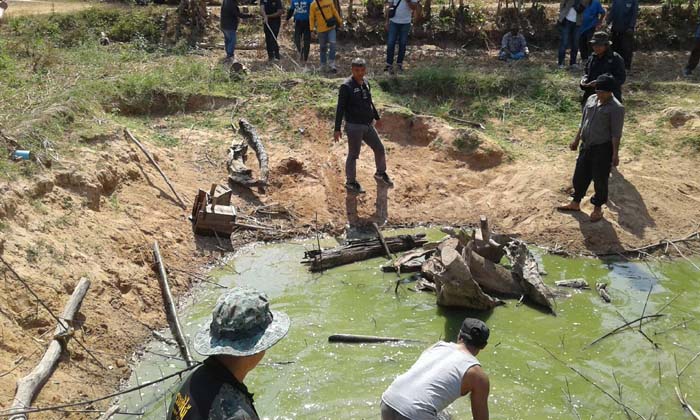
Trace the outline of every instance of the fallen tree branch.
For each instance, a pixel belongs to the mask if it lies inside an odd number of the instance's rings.
[[[177,344],[181,354],[188,367],[193,366],[194,362],[190,353],[183,335],[179,320],[177,316],[176,308],[170,290],[165,269],[159,249],[157,241],[153,244],[153,250],[154,262],[158,269],[159,273],[158,277],[164,303],[164,307],[171,332]]]
[[[260,168],[259,180],[261,184],[266,185],[268,184],[269,169],[268,160],[268,156],[265,148],[254,127],[245,119],[240,119],[239,122],[240,133],[245,137],[249,145],[252,147],[256,154]]]
[[[371,343],[394,342],[422,342],[419,340],[407,339],[391,337],[369,336],[364,335],[342,334],[335,334],[328,337],[328,342],[333,343]]]
[[[682,395],[680,390],[678,387],[674,387],[676,394],[678,399],[681,404],[681,406],[691,414],[695,420],[700,420],[700,416],[686,400],[686,396]]]
[[[53,339],[49,345],[44,355],[36,367],[26,376],[17,381],[17,387],[10,414],[17,414],[10,416],[12,420],[26,419],[26,415],[20,412],[28,407],[47,381],[55,369],[61,355],[74,332],[72,322],[79,310],[82,302],[90,286],[90,281],[83,277],[79,282],[64,309],[61,318],[65,323],[59,322],[56,328]]]
[[[149,151],[132,135],[128,128],[125,128],[124,131],[126,137],[136,144],[146,156],[148,159],[154,166],[163,178],[164,180],[179,202],[180,206],[184,209],[188,208],[187,207],[184,200],[182,198],[177,192],[167,176],[165,174]]]
[[[586,348],[590,347],[596,344],[606,338],[611,336],[633,324],[641,321],[645,319],[659,318],[665,316],[664,314],[654,314],[652,315],[647,315],[637,318],[622,325],[614,329],[602,336],[592,342],[586,346]]]

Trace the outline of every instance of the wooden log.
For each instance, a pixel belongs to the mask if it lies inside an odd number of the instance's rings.
[[[510,260],[512,274],[518,281],[525,292],[525,295],[535,303],[547,309],[555,315],[554,306],[553,293],[543,282],[537,262],[525,243],[518,240],[514,240],[509,243],[507,256]]]
[[[555,281],[555,285],[559,287],[565,287],[581,289],[589,289],[590,287],[587,281],[583,279],[571,279],[567,280]]]
[[[142,151],[148,159],[154,166],[163,178],[166,183],[177,199],[182,208],[186,209],[187,207],[183,199],[177,192],[167,176],[165,174],[149,151],[132,135],[128,128],[125,128],[124,130],[126,137],[136,144]]]
[[[328,342],[333,343],[373,343],[396,342],[420,342],[419,340],[407,339],[391,337],[371,336],[364,335],[344,334],[335,334],[328,337]]]
[[[388,259],[392,260],[392,263],[395,264],[395,260],[384,239],[384,237],[382,233],[377,224],[377,223],[373,222],[372,225],[376,233],[379,240],[383,247],[385,252]]]
[[[120,406],[116,404],[112,406],[100,416],[98,420],[110,420],[114,415],[118,414],[118,413]]]
[[[156,240],[153,247],[154,262],[158,269],[159,274],[158,278],[164,304],[164,307],[171,332],[177,344],[181,354],[188,367],[192,366],[194,362],[182,332],[175,305],[170,289],[165,268],[159,249],[158,244]]]
[[[596,289],[601,299],[607,303],[611,303],[612,300],[610,296],[607,291],[607,284],[605,283],[596,283]]]
[[[359,240],[349,241],[348,244],[331,249],[317,250],[311,250],[306,252],[302,263],[309,265],[309,269],[313,272],[317,272],[343,265],[378,257],[384,255],[385,251],[378,239],[372,238]],[[427,242],[423,233],[418,235],[402,235],[384,238],[387,246],[391,252],[402,252],[423,246]]]
[[[504,267],[489,260],[483,257],[467,247],[465,251],[466,256],[465,259],[468,263],[469,269],[474,279],[486,293],[493,294],[502,297],[513,297],[517,298],[526,293],[520,283],[514,278],[512,273]]]
[[[240,119],[239,122],[240,133],[245,137],[249,145],[252,147],[256,154],[260,168],[260,172],[259,181],[263,186],[268,184],[269,171],[268,156],[265,148],[254,127],[245,119]]]
[[[466,263],[459,253],[455,249],[449,248],[445,248],[439,256],[440,266],[444,267],[444,271],[440,272],[432,273],[436,285],[437,297],[437,303],[442,306],[457,307],[467,308],[477,310],[488,310],[503,303],[499,300],[493,298],[484,292],[479,285],[473,278]]]
[[[23,411],[30,406],[32,402],[49,378],[55,369],[63,350],[74,333],[72,323],[90,286],[90,281],[85,278],[81,278],[65,307],[61,317],[62,322],[57,325],[53,338],[44,355],[36,367],[26,376],[17,381],[16,393],[10,411],[10,420],[26,419],[27,415],[23,413],[14,415],[11,413]]]

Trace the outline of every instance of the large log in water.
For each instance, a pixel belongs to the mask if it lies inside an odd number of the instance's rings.
[[[488,310],[503,303],[497,299],[493,298],[484,292],[472,276],[466,262],[456,250],[448,247],[442,250],[438,258],[439,264],[432,263],[424,265],[424,272],[437,267],[438,271],[427,273],[428,278],[433,278],[437,288],[437,303],[442,306],[460,307],[478,310]]]
[[[507,253],[511,263],[513,277],[518,280],[521,286],[525,290],[525,295],[536,303],[548,309],[554,314],[554,308],[553,293],[543,282],[537,262],[525,243],[517,240],[513,240],[508,244]]]
[[[317,250],[307,251],[302,263],[309,264],[311,272],[316,272],[339,266],[369,259],[381,256],[385,254],[384,247],[378,239],[374,238],[370,239],[353,241],[346,245],[327,250]],[[424,234],[417,235],[402,235],[385,238],[386,245],[392,253],[402,252],[423,246],[427,241]]]
[[[478,254],[468,247],[464,249],[468,259],[465,257],[472,275],[485,292],[497,295],[503,297],[514,297],[518,298],[524,294],[524,290],[520,284],[506,268],[487,259]]]

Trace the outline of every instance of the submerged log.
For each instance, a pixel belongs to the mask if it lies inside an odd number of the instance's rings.
[[[426,257],[434,253],[436,249],[428,249],[423,248],[407,252],[394,261],[392,265],[384,266],[382,267],[382,271],[387,272],[398,272],[403,273],[420,272]]]
[[[330,249],[320,251],[316,250],[307,251],[302,262],[309,265],[312,272],[316,272],[347,264],[381,256],[385,254],[384,248],[379,240],[375,238],[352,241],[345,245]],[[402,235],[384,238],[389,251],[394,253],[406,251],[423,246],[427,241],[424,234],[416,235]]]
[[[335,334],[328,337],[328,342],[333,343],[372,343],[395,342],[420,342],[419,340],[407,339],[391,337],[369,336],[364,335],[342,334]]]
[[[583,279],[572,279],[568,280],[555,281],[555,285],[559,287],[566,287],[580,289],[590,289],[588,282]]]
[[[437,294],[437,303],[442,306],[460,307],[478,310],[488,310],[498,305],[503,304],[503,302],[490,296],[484,292],[472,276],[467,264],[461,256],[455,249],[449,248],[445,248],[438,257],[439,263],[433,266],[445,268],[441,271],[434,272],[427,275],[433,278],[435,282]]]
[[[518,240],[514,240],[509,243],[507,250],[507,254],[511,264],[511,270],[514,278],[518,281],[525,292],[525,295],[537,304],[546,308],[554,314],[554,306],[553,293],[544,283],[541,277],[537,262],[525,243]]]
[[[65,307],[61,317],[61,322],[56,328],[53,339],[49,345],[44,355],[37,366],[26,376],[17,381],[16,393],[9,414],[10,419],[16,420],[28,418],[26,414],[17,414],[13,416],[12,412],[20,412],[30,407],[33,400],[40,391],[55,369],[63,350],[73,334],[73,321],[81,306],[83,300],[90,286],[90,281],[83,277],[76,287]]]

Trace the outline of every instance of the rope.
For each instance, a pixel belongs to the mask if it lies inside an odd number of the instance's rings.
[[[281,45],[278,40],[268,23],[267,19],[263,19],[264,23],[271,35],[275,41],[279,49],[281,50]],[[285,53],[286,52],[280,51],[295,64],[298,69],[302,69],[302,68],[292,57]]]

